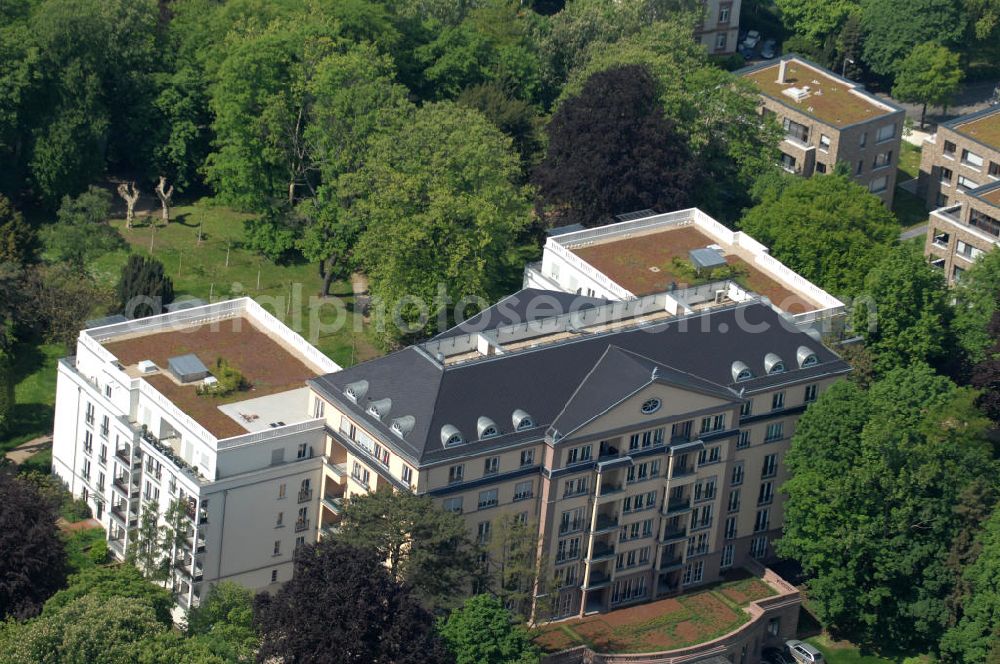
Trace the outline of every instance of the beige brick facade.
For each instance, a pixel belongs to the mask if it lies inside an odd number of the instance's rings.
[[[762,114],[772,114],[787,133],[780,145],[782,164],[786,171],[807,177],[831,172],[838,163],[844,163],[855,181],[877,195],[888,206],[892,206],[904,119],[903,110],[864,91],[862,87],[819,66],[793,55],[787,55],[778,62],[754,66],[741,70],[742,75],[756,82],[761,91]]]

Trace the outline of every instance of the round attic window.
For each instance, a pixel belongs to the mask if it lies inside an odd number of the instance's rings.
[[[654,413],[659,410],[662,404],[661,400],[657,398],[652,398],[645,401],[641,406],[641,410],[643,414],[650,414]]]

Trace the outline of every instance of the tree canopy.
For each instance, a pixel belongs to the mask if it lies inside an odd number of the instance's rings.
[[[947,106],[959,89],[963,74],[959,61],[959,55],[938,44],[928,42],[919,44],[908,54],[899,66],[892,92],[893,97],[899,101],[923,104],[920,125],[923,129],[927,105]]]
[[[356,548],[333,538],[314,545],[303,545],[296,550],[294,577],[272,596],[265,593],[258,595],[255,602],[255,620],[262,639],[257,661],[279,658],[289,661],[311,661],[337,652],[338,661],[348,664],[442,664],[448,661],[447,651],[436,633],[432,615],[423,608],[407,587],[394,580],[379,554],[372,550]],[[317,607],[322,607],[323,620],[315,620]]]
[[[782,177],[778,186],[763,193],[760,202],[746,212],[739,224],[741,229],[771,249],[772,255],[809,280],[835,294],[843,296],[860,293],[865,277],[898,236],[898,226],[893,215],[879,199],[845,175],[831,174],[820,177],[804,178]]]
[[[863,0],[861,13],[863,25],[867,36],[863,48],[863,58],[872,71],[880,75],[891,76],[899,73],[906,57],[918,44],[931,43],[949,46],[959,43],[965,31],[961,11],[962,7],[961,0]]]
[[[441,619],[439,629],[441,635],[455,659],[456,664],[537,664],[541,652],[531,641],[523,627],[514,624],[513,618],[498,598],[490,595],[475,595],[465,601],[464,605],[453,610],[447,617]]]

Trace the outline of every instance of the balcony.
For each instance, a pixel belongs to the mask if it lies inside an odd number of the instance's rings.
[[[660,571],[667,571],[679,568],[683,565],[683,559],[681,555],[676,554],[670,555],[665,552],[661,559]]]
[[[657,594],[662,596],[663,595],[673,594],[680,591],[680,584],[675,581],[661,578],[657,585]]]
[[[137,498],[139,493],[137,488],[133,489],[125,477],[118,477],[113,480],[112,484],[115,489],[119,491],[119,493],[128,498]]]
[[[684,526],[677,526],[668,524],[660,541],[663,543],[685,539],[687,536],[687,528]]]
[[[593,533],[598,534],[612,531],[618,528],[618,518],[615,516],[610,516],[602,514],[597,516],[597,518]]]
[[[584,590],[591,590],[608,586],[610,583],[610,577],[607,573],[598,571],[591,571],[588,583],[584,586]]]
[[[691,509],[691,501],[690,496],[682,498],[671,498],[667,504],[667,514],[681,512]]]
[[[337,535],[341,531],[341,526],[338,522],[338,524],[330,524],[322,527],[321,530],[323,537],[331,537]]]
[[[298,492],[298,503],[302,503],[309,502],[312,498],[312,489],[303,489]]]
[[[598,499],[617,495],[623,492],[625,488],[624,483],[616,483],[606,480],[601,483]]]
[[[609,559],[615,556],[615,547],[604,542],[594,543],[592,554],[589,559],[592,562]]]
[[[682,466],[673,468],[671,475],[672,478],[677,478],[690,476],[694,474],[695,470],[694,466]]]
[[[323,496],[322,504],[333,512],[339,515],[343,513],[343,496]]]
[[[295,532],[301,532],[307,530],[309,527],[309,519],[302,520],[297,520],[295,524]]]

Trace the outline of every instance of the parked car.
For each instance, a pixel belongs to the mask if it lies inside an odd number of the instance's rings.
[[[765,664],[796,664],[792,658],[779,648],[769,647],[762,650],[762,662]]]
[[[761,39],[761,35],[759,31],[755,30],[749,30],[747,35],[743,42],[743,46],[748,48],[753,49],[757,46]]]
[[[797,640],[790,640],[785,642],[786,647],[796,662],[803,664],[825,664],[824,658],[821,652],[813,646],[807,643]]]
[[[755,53],[754,49],[746,47],[741,45],[738,50],[740,54],[744,59],[748,61],[754,58],[756,54]]]
[[[777,53],[777,42],[773,39],[768,39],[763,42],[760,53],[762,58],[767,59],[772,59],[776,57]]]

